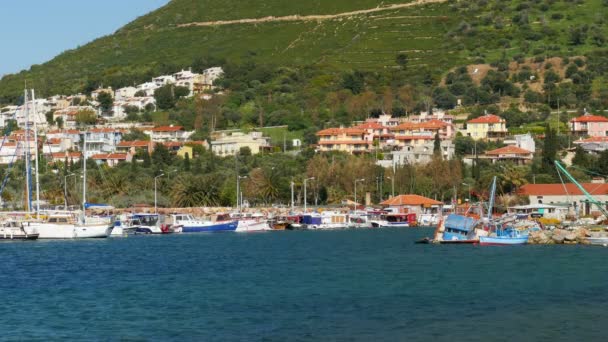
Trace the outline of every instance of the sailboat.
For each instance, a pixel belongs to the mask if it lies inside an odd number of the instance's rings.
[[[492,207],[493,209],[496,190],[496,176],[494,176],[491,191],[489,208],[488,213],[488,222],[493,225],[493,232],[487,236],[480,236],[479,241],[480,245],[517,245],[526,244],[528,240],[529,231],[520,231],[512,227],[506,227],[499,223],[494,222],[492,218]]]
[[[83,205],[81,215],[73,212],[68,212],[52,213],[48,215],[45,221],[40,221],[39,192],[39,182],[38,167],[36,167],[36,195],[37,199],[36,214],[36,220],[30,220],[23,222],[23,227],[28,230],[33,228],[39,234],[37,238],[44,239],[63,239],[86,238],[106,238],[111,234],[112,228],[111,223],[96,219],[87,220],[86,213],[86,135],[85,132],[83,159]],[[28,120],[29,122],[28,112],[26,106],[26,159],[28,174],[27,180],[28,186],[28,212],[31,212],[31,192],[30,181],[31,173],[28,140]],[[38,162],[38,149],[36,145],[36,166]],[[35,126],[34,132],[36,136],[37,127]],[[26,91],[26,104],[27,102],[27,89]],[[33,123],[36,125],[36,119]],[[37,136],[35,138],[37,145]]]

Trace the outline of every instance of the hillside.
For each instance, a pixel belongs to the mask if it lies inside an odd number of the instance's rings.
[[[130,23],[112,35],[100,38],[84,46],[63,53],[45,64],[32,66],[30,70],[4,77],[0,82],[0,103],[11,102],[18,97],[25,79],[42,94],[71,93],[103,84],[118,87],[142,81],[156,74],[190,66],[195,59],[210,58],[232,62],[248,61],[275,66],[293,66],[314,65],[330,73],[345,70],[363,70],[379,72],[396,68],[395,56],[399,53],[407,53],[409,70],[430,69],[437,78],[456,65],[489,62],[518,55],[579,55],[603,45],[607,34],[605,1],[600,0],[494,1],[489,0],[463,1],[426,0],[404,1],[353,0],[284,2],[279,0],[202,0],[173,0],[169,4]],[[286,16],[293,16],[288,20],[279,20]]]

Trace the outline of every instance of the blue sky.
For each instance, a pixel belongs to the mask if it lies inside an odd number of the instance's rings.
[[[15,73],[28,68],[33,64],[42,64],[62,52],[87,43],[99,37],[112,33],[134,19],[166,4],[170,0],[108,0],[102,1],[80,0],[0,0],[0,11],[2,15],[0,19],[0,76],[9,73]]]

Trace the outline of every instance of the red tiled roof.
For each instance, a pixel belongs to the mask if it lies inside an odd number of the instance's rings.
[[[583,195],[579,188],[574,183],[568,183],[564,184],[527,184],[521,187],[518,192],[520,195],[535,196],[550,196]],[[581,184],[586,191],[593,195],[604,195],[608,194],[608,184],[583,183]]]
[[[81,133],[77,130],[73,129],[68,129],[66,130],[55,130],[47,132],[47,136],[49,134],[79,134]]]
[[[571,122],[608,122],[608,118],[601,116],[587,114],[573,119],[572,118]]]
[[[62,140],[59,138],[52,138],[47,140],[47,144],[60,144]]]
[[[162,144],[166,147],[180,147],[184,145],[184,143],[180,142],[171,141],[167,142],[163,142]]]
[[[92,159],[97,160],[111,160],[109,159],[118,160],[126,160],[127,158],[127,154],[125,153],[111,153],[107,154],[96,154],[91,157]]]
[[[432,136],[420,136],[422,135],[415,136],[409,135],[411,136],[405,135],[403,136],[397,135],[395,137],[396,140],[432,140],[435,138]]]
[[[345,134],[350,135],[362,135],[366,133],[365,130],[357,128],[328,128],[330,129],[325,129],[320,131],[315,135],[320,136],[332,136]]]
[[[319,141],[319,145],[372,145],[372,142],[365,140],[322,140],[324,141]]]
[[[578,144],[583,143],[602,142],[608,142],[608,137],[590,137],[586,139],[582,139],[574,141],[573,143]]]
[[[472,124],[481,123],[499,123],[504,122],[504,119],[496,115],[490,114],[486,114],[488,115],[481,116],[477,118],[467,121],[467,123],[474,123]]]
[[[146,147],[150,146],[151,142],[149,141],[142,140],[138,140],[136,141],[122,141],[116,146],[119,147]]]
[[[490,151],[486,152],[487,155],[492,155],[511,154],[525,154],[527,155],[532,153],[531,151],[517,147],[517,146],[510,145],[508,146],[507,146]]]
[[[381,124],[377,122],[366,122],[359,125],[352,127],[354,128],[363,129],[367,129],[380,130],[388,128],[386,127]]]
[[[89,130],[88,129],[88,133],[124,133],[125,131],[121,129],[117,129],[111,128],[102,127],[100,128],[93,128]]]
[[[75,158],[79,158],[82,156],[81,152],[60,152],[56,153],[52,153],[51,155],[53,159],[62,159],[68,157]]]
[[[410,205],[412,206],[425,205],[440,205],[444,203],[422,196],[418,195],[398,195],[387,200],[379,204],[386,206]]]
[[[435,130],[441,129],[446,127],[450,124],[439,120],[431,120],[423,122],[406,122],[396,126],[390,128],[392,131],[420,129]]]
[[[151,131],[156,132],[170,132],[183,131],[183,126],[158,126],[160,127],[155,127],[151,129]]]

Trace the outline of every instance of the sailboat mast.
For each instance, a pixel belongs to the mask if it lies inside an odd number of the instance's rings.
[[[26,88],[24,91],[24,109],[25,123],[24,146],[25,144],[24,154],[26,170],[26,195],[27,213],[31,212],[31,183],[30,185],[31,180],[30,178],[31,176],[29,150],[29,133],[28,135],[29,127],[29,123],[28,125],[29,118],[28,97],[28,93]]]
[[[488,211],[488,220],[491,221],[492,219],[492,213],[495,199],[496,189],[496,182],[497,178],[498,177],[494,176],[491,188],[490,199]]]
[[[35,98],[35,92],[32,88],[32,103],[34,114],[34,126],[35,160],[35,171],[36,193],[36,208],[37,218],[39,218],[40,206],[40,197],[39,174],[39,159],[37,125],[38,114],[37,112]]]
[[[85,130],[83,136],[83,193],[82,198],[83,214],[86,209],[86,193],[87,173],[87,159],[86,152],[87,154],[86,139],[87,132],[85,128]]]

